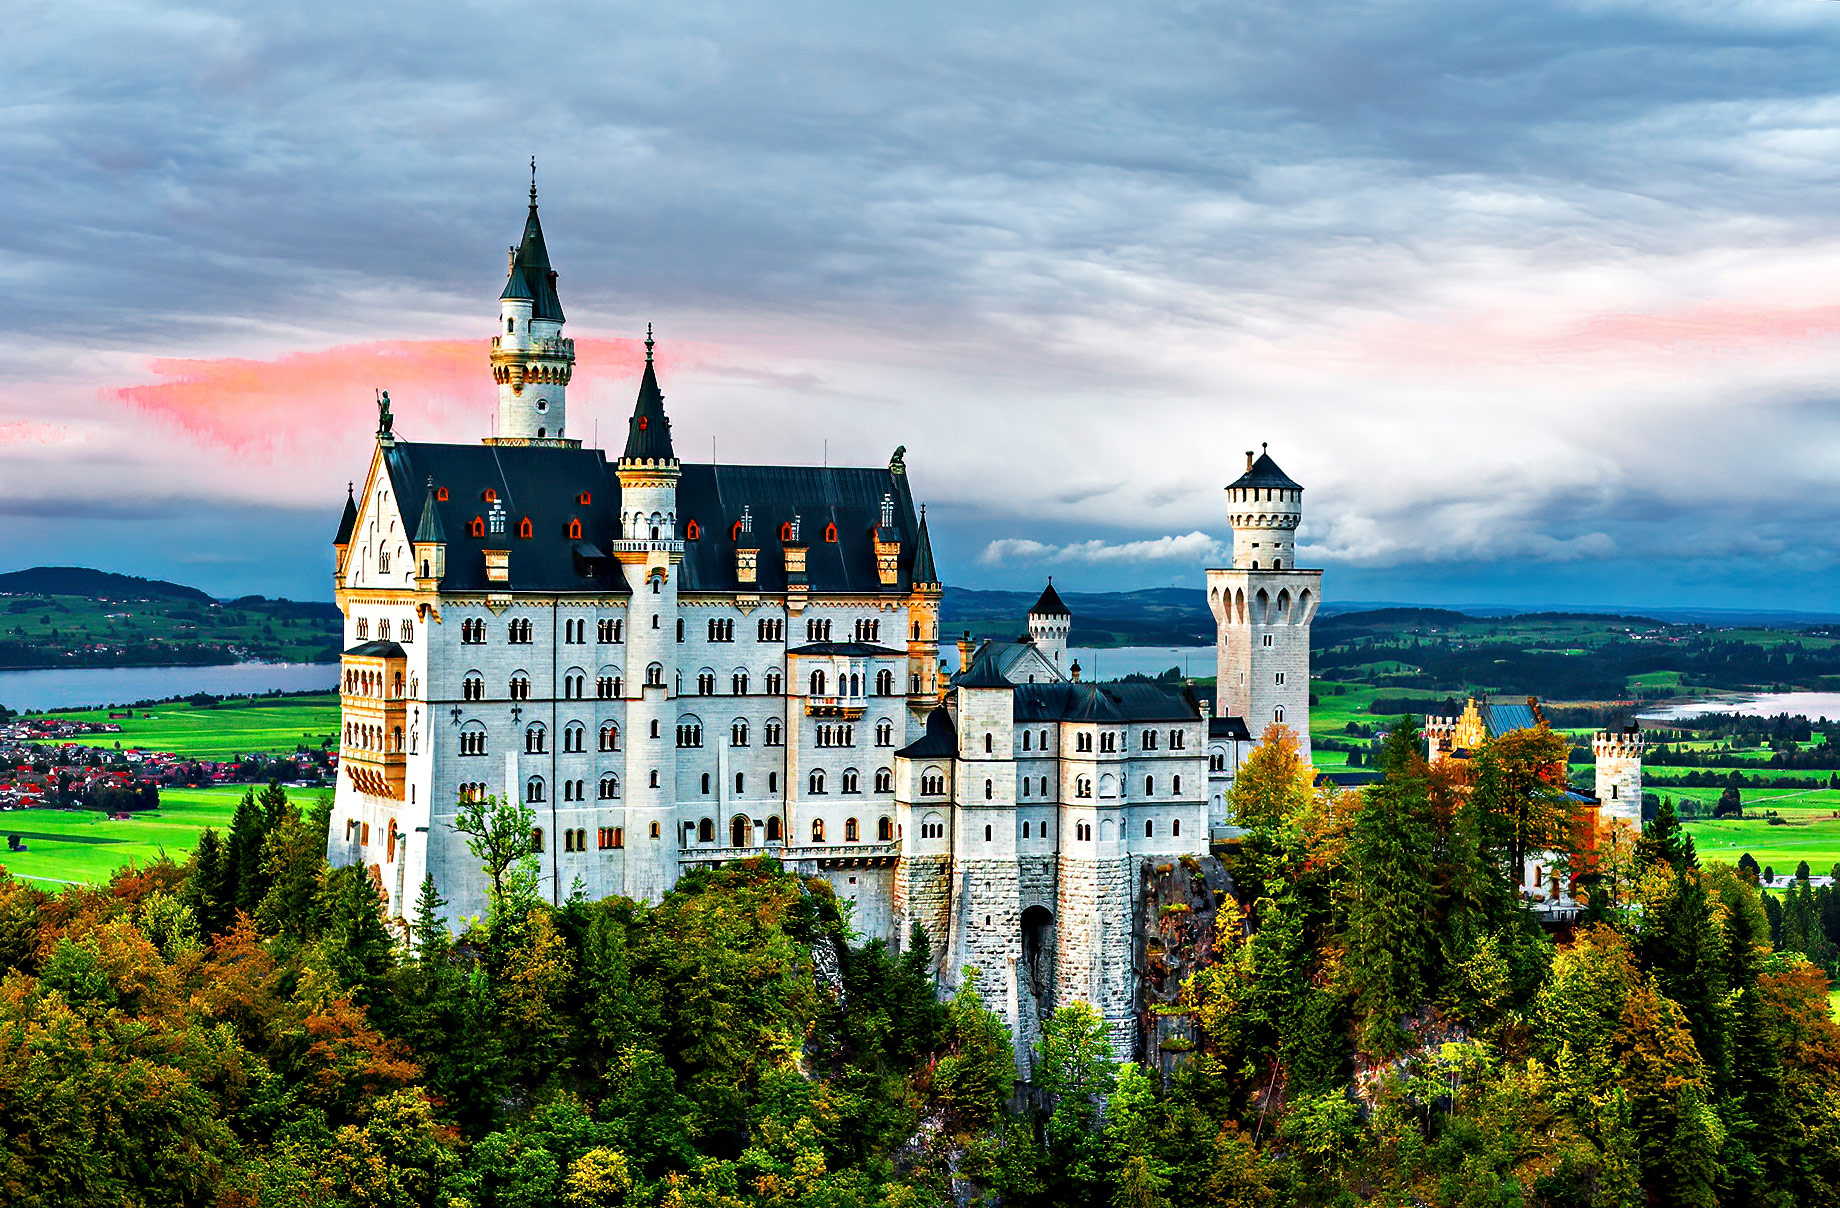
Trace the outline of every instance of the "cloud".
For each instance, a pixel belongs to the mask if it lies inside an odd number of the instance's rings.
[[[1218,541],[1200,530],[1183,535],[1166,535],[1158,538],[1111,544],[1097,539],[1057,546],[1020,538],[995,539],[986,546],[979,560],[991,566],[1017,562],[1075,563],[1093,566],[1162,562],[1199,563],[1227,556]]]

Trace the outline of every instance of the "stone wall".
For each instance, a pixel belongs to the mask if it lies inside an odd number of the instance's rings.
[[[1141,988],[1139,1023],[1143,1061],[1168,1078],[1193,1049],[1198,1038],[1189,1014],[1167,1010],[1179,1002],[1184,982],[1200,969],[1216,962],[1245,926],[1231,878],[1218,858],[1189,856],[1172,863],[1143,862],[1139,869],[1140,887],[1134,961]]]

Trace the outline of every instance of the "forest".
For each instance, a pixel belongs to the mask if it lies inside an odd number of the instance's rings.
[[[1668,809],[1641,835],[1588,844],[1557,777],[1566,740],[1544,729],[1503,734],[1466,764],[1427,765],[1411,725],[1396,728],[1377,757],[1384,780],[1349,793],[1318,785],[1288,732],[1274,728],[1240,770],[1230,807],[1245,836],[1226,858],[1240,909],[1220,911],[1204,964],[1161,1012],[1182,1016],[1193,1044],[1162,1073],[1111,1050],[1098,1015],[1074,1002],[1048,1017],[1033,1085],[1019,1085],[1010,1037],[983,997],[995,984],[974,970],[942,1001],[923,931],[897,952],[858,938],[825,881],[795,877],[765,857],[691,874],[659,902],[539,900],[521,806],[485,801],[460,818],[493,889],[486,917],[452,921],[429,882],[405,933],[392,929],[366,871],[323,861],[327,803],[291,800],[278,786],[245,796],[225,834],[208,831],[186,863],[158,862],[55,895],[0,877],[0,1201],[25,1208],[214,1205],[218,1208],[845,1205],[1169,1205],[1824,1205],[1840,1198],[1840,1031],[1829,1016],[1827,975],[1801,951],[1777,951],[1753,871],[1702,861]],[[1589,850],[1571,869],[1590,900],[1585,918],[1558,935],[1538,926],[1509,871],[1539,850]],[[1817,951],[1818,910],[1798,900],[1779,927]]]

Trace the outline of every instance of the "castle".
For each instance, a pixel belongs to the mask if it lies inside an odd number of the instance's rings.
[[[900,448],[885,467],[702,465],[677,456],[648,328],[643,375],[617,458],[570,436],[566,396],[575,360],[532,189],[522,239],[512,253],[489,360],[498,391],[496,434],[472,445],[418,443],[398,436],[386,394],[363,489],[350,492],[336,537],[335,595],[344,617],[341,766],[327,843],[331,861],[368,867],[394,919],[408,914],[424,876],[432,876],[455,921],[486,912],[486,879],[453,820],[463,800],[512,796],[532,808],[543,895],[659,899],[685,870],[764,853],[834,886],[859,933],[903,947],[915,925],[925,930],[947,986],[975,966],[987,1000],[1010,1024],[1024,1068],[1040,1020],[1059,1003],[1091,1001],[1130,1052],[1138,1000],[1133,928],[1147,868],[1208,854],[1234,772],[1257,735],[1275,721],[1308,738],[1310,624],[1319,603],[1321,572],[1295,566],[1302,489],[1265,453],[1227,488],[1233,565],[1207,573],[1208,601],[1219,626],[1217,699],[1153,683],[1083,683],[1066,647],[1073,617],[1049,583],[1016,642],[963,643],[954,675],[940,662],[941,579]]]

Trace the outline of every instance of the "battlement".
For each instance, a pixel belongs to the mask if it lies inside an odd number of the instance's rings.
[[[1640,759],[1645,749],[1646,741],[1638,725],[1633,724],[1617,729],[1598,730],[1593,737],[1593,751],[1597,759],[1621,757]]]

